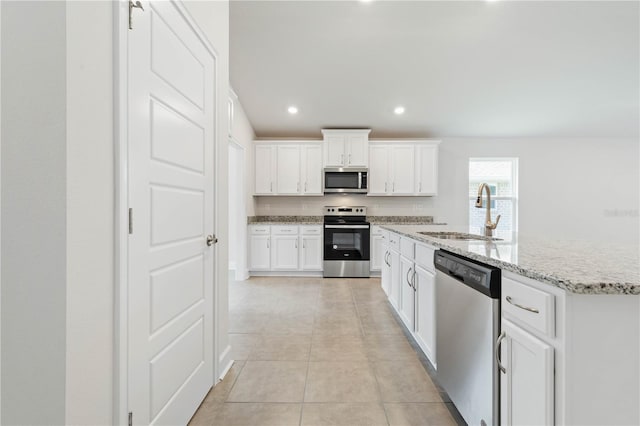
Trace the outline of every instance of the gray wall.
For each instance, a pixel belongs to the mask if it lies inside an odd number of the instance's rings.
[[[2,424],[65,424],[66,274],[66,6],[64,2],[10,2],[2,1],[2,36],[2,151],[1,155],[2,211],[1,251],[2,255],[2,360]]]

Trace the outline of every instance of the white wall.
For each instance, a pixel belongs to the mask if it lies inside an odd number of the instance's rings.
[[[235,102],[234,111],[234,116],[232,134],[234,141],[243,146],[245,155],[244,170],[246,205],[247,215],[251,216],[255,215],[256,203],[252,195],[255,176],[255,165],[253,143],[256,137],[254,131],[242,106],[241,99],[239,99]]]
[[[640,186],[639,141],[632,139],[581,139],[577,140],[555,139],[461,139],[445,138],[439,148],[439,195],[435,197],[406,197],[394,198],[353,196],[307,197],[256,197],[256,215],[279,215],[286,214],[319,215],[322,205],[344,204],[369,206],[369,215],[433,215],[436,221],[462,225],[468,224],[468,161],[470,157],[519,157],[519,232],[524,235],[541,235],[563,238],[592,239],[635,243],[639,241],[640,228],[638,218]]]
[[[66,424],[110,424],[112,417],[113,386],[114,290],[114,153],[113,130],[113,86],[112,5],[110,1],[69,1],[67,5],[66,38],[67,42],[67,286],[66,405]]]
[[[2,355],[2,424],[65,424],[65,353],[66,331],[66,220],[67,177],[66,172],[66,36],[65,31],[66,11],[64,2],[10,2],[2,1],[2,36],[2,179],[2,297]]]

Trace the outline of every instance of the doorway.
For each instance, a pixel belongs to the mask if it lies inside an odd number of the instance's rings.
[[[242,281],[248,279],[246,242],[247,240],[246,234],[247,222],[245,192],[245,148],[232,138],[229,138],[229,145],[229,243],[229,276],[234,278],[237,281]]]

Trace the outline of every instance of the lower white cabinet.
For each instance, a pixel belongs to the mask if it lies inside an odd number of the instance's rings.
[[[415,324],[415,291],[413,286],[414,278],[414,265],[413,260],[406,259],[404,256],[400,256],[400,298],[399,315],[409,331],[413,332]]]
[[[501,327],[504,336],[501,346],[501,363],[505,371],[501,373],[501,424],[506,425],[549,425],[554,424],[554,348],[508,320],[502,320]]]
[[[436,349],[435,290],[435,273],[416,265],[415,268],[415,280],[414,285],[416,293],[415,331],[414,336],[418,344],[432,364],[436,367],[436,359],[435,357]]]
[[[389,273],[390,277],[389,284],[389,300],[392,305],[397,311],[400,307],[400,256],[399,252],[390,249],[388,257],[389,267]]]
[[[389,259],[390,253],[386,244],[383,244],[382,251],[383,249],[381,272],[381,286],[388,298],[390,297],[391,281],[391,265]]]
[[[249,271],[322,271],[323,247],[322,225],[249,225]]]
[[[299,250],[298,245],[299,239],[298,235],[272,235],[271,265],[271,269],[276,271],[289,270],[298,270],[298,265]]]
[[[381,230],[380,226],[373,225],[371,227],[370,240],[371,254],[370,271],[381,271],[383,266],[384,258],[385,254],[386,254],[384,246],[384,234],[388,232]]]
[[[300,237],[302,242],[300,259],[301,263],[301,269],[310,271],[315,270],[320,272],[323,268],[322,262],[323,258],[323,252],[322,235],[303,235]]]

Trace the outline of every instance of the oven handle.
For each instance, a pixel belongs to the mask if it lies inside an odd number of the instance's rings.
[[[369,229],[371,225],[324,225],[325,229]]]

